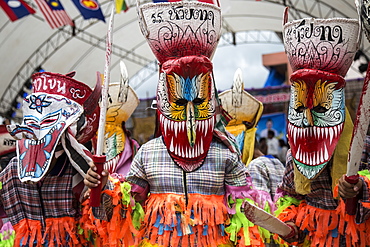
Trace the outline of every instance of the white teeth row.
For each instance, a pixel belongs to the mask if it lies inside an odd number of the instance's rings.
[[[187,143],[187,146],[182,145],[184,144],[176,143],[175,145],[173,138],[173,136],[171,141],[170,148],[170,152],[174,152],[176,156],[177,155],[181,157],[188,158],[192,158],[197,157],[204,153],[203,145],[203,141],[204,140],[200,139],[200,142],[196,143],[194,147],[190,147]]]
[[[164,129],[164,133],[166,136],[168,131],[176,133],[175,134],[176,137],[179,132],[184,132],[186,129],[186,121],[173,121],[168,119],[162,115],[160,115],[160,122]],[[212,118],[195,122],[196,126],[196,131],[205,134],[203,135],[207,135],[208,129],[213,129],[214,125],[214,119],[212,116]]]
[[[160,113],[160,120],[161,124],[164,129],[164,133],[166,136],[168,131],[175,132],[175,136],[176,134],[177,136],[178,132],[182,132],[185,131],[186,127],[186,121],[172,121],[168,119],[162,115]]]
[[[300,147],[298,147],[298,150],[295,156],[296,159],[301,162],[305,164],[314,165],[318,165],[323,163],[329,160],[329,156],[326,144],[324,143],[323,147],[319,150],[315,152],[311,153],[306,152],[302,152],[300,149]]]
[[[296,144],[298,139],[314,138],[317,140],[329,139],[331,145],[334,137],[336,137],[341,133],[343,126],[343,122],[342,124],[334,126],[335,127],[319,127],[315,126],[303,128],[299,127],[296,127],[290,124],[288,124],[288,131],[290,135],[293,139],[293,143]]]
[[[58,128],[60,127],[57,126],[52,127],[49,131],[48,134],[47,134],[42,138],[38,140],[31,139],[27,139],[28,141],[29,142],[25,142],[26,147],[28,148],[28,144],[35,145],[39,145],[43,143],[45,143],[46,139],[47,136]]]
[[[116,172],[115,170],[118,163],[118,161],[120,157],[120,155],[118,155],[104,163],[104,168],[110,172],[111,173]]]

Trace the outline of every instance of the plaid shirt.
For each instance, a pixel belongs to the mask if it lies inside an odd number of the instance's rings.
[[[45,220],[49,218],[53,218],[70,217],[74,218],[79,216],[79,205],[76,195],[72,189],[72,179],[76,172],[69,163],[68,159],[64,159],[60,158],[57,162],[62,161],[59,167],[64,167],[54,175],[46,175],[38,184],[29,184],[23,183],[19,180],[17,166],[17,159],[15,156],[0,174],[0,181],[2,184],[2,188],[0,191],[0,205],[4,210],[13,226],[25,219],[35,220],[40,222],[44,232],[45,228]]]
[[[368,135],[367,135],[364,142],[363,152],[362,153],[361,164],[359,168],[361,170],[365,169],[368,166],[370,157],[370,136]]]
[[[304,196],[300,195],[295,192],[294,177],[294,162],[291,154],[289,149],[287,156],[287,161],[286,168],[282,184],[279,186],[279,190],[282,190],[286,192],[291,196],[296,197],[300,199],[305,199],[308,205],[318,208],[328,210],[335,210],[338,205],[338,200],[334,199],[333,197],[330,172],[331,166],[331,162],[328,164],[318,176],[318,177],[311,181],[311,193]],[[359,203],[356,219],[356,223],[361,223],[370,217],[370,210],[365,208]],[[363,188],[362,201],[369,201],[369,189],[364,181]]]
[[[276,190],[278,186],[281,182],[283,177],[285,168],[283,164],[276,158],[272,156],[261,156],[254,159],[248,164],[247,168],[252,178],[253,185],[255,189],[269,193],[271,196],[270,200],[274,200]]]
[[[207,195],[225,195],[225,185],[238,186],[244,186],[248,185],[246,178],[248,173],[245,166],[241,161],[239,155],[230,151],[228,147],[221,142],[213,140],[203,165],[197,170],[188,173],[183,171],[179,166],[175,164],[168,152],[162,138],[158,137],[142,145],[134,159],[129,173],[125,179],[144,188],[150,185],[150,193],[173,193],[177,194],[196,193]]]

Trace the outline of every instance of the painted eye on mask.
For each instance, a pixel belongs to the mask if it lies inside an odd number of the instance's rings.
[[[306,108],[307,107],[304,107],[303,105],[298,107],[294,110],[298,113],[303,113]]]
[[[24,123],[28,126],[33,129],[41,129],[41,128],[45,129],[49,128],[53,126],[58,122],[59,118],[59,113],[55,113],[57,114],[53,114],[46,117],[40,121],[34,118],[26,118],[24,119]]]
[[[175,104],[179,106],[187,106],[185,105],[189,102],[187,100],[183,99],[177,99],[179,100],[175,101]]]
[[[178,99],[175,103],[176,105],[181,106],[186,106],[188,104],[188,100],[184,99]],[[198,98],[197,98],[192,101],[194,105],[201,105],[204,101],[204,99]]]
[[[197,98],[193,100],[194,105],[200,105],[206,100],[199,98]]]
[[[312,110],[318,113],[324,113],[328,111],[328,109],[320,105],[316,106],[312,109]]]
[[[316,106],[311,110],[314,111],[317,113],[324,113],[328,111],[328,109],[320,105]],[[300,106],[298,107],[294,110],[298,113],[303,113],[307,108],[308,107]]]

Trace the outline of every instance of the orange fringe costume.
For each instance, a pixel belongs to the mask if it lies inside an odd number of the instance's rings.
[[[83,216],[80,221],[80,231],[85,238],[80,243],[85,244],[90,242],[99,247],[138,246],[167,246],[175,247],[186,246],[217,247],[250,246],[264,246],[261,236],[261,230],[246,218],[242,210],[243,199],[229,200],[235,210],[234,214],[230,216],[224,200],[224,196],[191,194],[187,202],[187,207],[183,196],[175,194],[151,194],[148,198],[143,209],[140,204],[134,201],[130,195],[131,185],[127,182],[120,183],[117,179],[111,179],[111,183],[115,186],[112,190],[108,189],[102,192],[102,205],[99,209],[88,207],[88,200],[83,204]],[[100,219],[101,207],[107,208],[111,215],[104,219]],[[110,200],[105,200],[110,197]]]
[[[362,247],[369,246],[370,240],[370,236],[369,232],[370,226],[370,221],[368,218],[364,221],[360,223],[356,223],[356,215],[349,215],[345,213],[345,202],[341,199],[338,206],[335,210],[326,210],[308,205],[305,200],[299,201],[287,196],[285,196],[279,200],[280,204],[278,211],[277,209],[278,218],[285,222],[294,222],[300,230],[304,232],[306,236],[302,243],[293,243],[294,245],[305,246],[316,246],[320,247],[335,246],[340,246],[341,238],[345,238],[345,245],[349,247],[354,246]],[[364,190],[370,188],[370,174],[368,170],[364,170],[359,173],[364,181]],[[357,215],[363,213],[364,213],[362,208],[370,209],[370,204],[367,197],[367,200],[360,200],[357,209]],[[338,187],[336,187],[334,191],[334,197],[338,197]],[[368,190],[364,193],[368,195]]]

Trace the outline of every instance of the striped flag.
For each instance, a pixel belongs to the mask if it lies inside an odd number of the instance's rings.
[[[0,0],[0,5],[8,16],[10,20],[14,22],[14,21],[19,19],[30,14],[34,14],[35,12],[35,10],[28,5],[22,0]]]
[[[65,25],[69,25],[74,26],[74,24],[72,20],[65,11],[62,5],[59,1],[60,0],[35,0],[36,3],[38,7],[44,16],[46,20],[52,29],[60,27]]]

